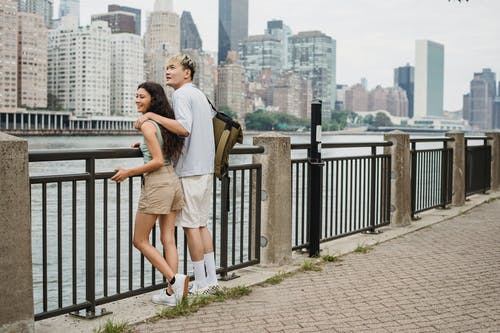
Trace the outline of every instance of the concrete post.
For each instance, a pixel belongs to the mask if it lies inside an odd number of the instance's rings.
[[[2,238],[0,245],[0,333],[34,332],[34,314],[32,268],[31,237],[30,204],[28,162],[28,144],[26,140],[17,138],[0,132],[0,184],[0,234]]]
[[[492,137],[492,140],[489,140],[488,143],[491,147],[491,191],[499,191],[500,189],[500,131],[495,131],[493,132],[485,132],[486,136]]]
[[[465,189],[466,185],[465,180],[465,141],[463,132],[455,132],[453,131],[445,133],[447,137],[454,138],[454,140],[448,143],[449,147],[453,149],[453,155],[452,196],[452,205],[457,206],[463,206],[465,203]]]
[[[410,168],[410,140],[409,135],[398,131],[394,131],[389,133],[384,134],[384,140],[392,142],[392,146],[388,147],[384,147],[384,154],[391,154],[391,224],[394,226],[405,226],[410,224],[411,218],[411,191]]]
[[[261,220],[261,263],[264,265],[282,265],[291,261],[292,251],[292,225],[291,168],[291,150],[290,137],[274,133],[267,133],[253,137],[253,145],[259,146],[263,146],[265,150],[263,154],[259,154],[253,155],[253,163],[258,163],[262,164],[262,187]]]

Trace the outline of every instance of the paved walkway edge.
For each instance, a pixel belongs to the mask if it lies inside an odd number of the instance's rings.
[[[359,246],[369,247],[433,225],[460,215],[488,201],[500,199],[500,192],[490,192],[486,194],[478,194],[470,196],[463,206],[444,209],[435,209],[419,214],[420,219],[413,221],[410,225],[402,227],[387,226],[378,229],[382,233],[374,234],[356,234],[321,244],[321,256],[328,255],[341,256],[352,252]],[[99,312],[102,307],[113,314],[90,320],[80,319],[70,315],[66,315],[35,322],[35,332],[47,333],[68,332],[92,332],[92,330],[104,325],[108,319],[118,323],[125,323],[134,324],[146,321],[147,319],[155,316],[162,306],[155,305],[150,302],[152,292],[97,307]],[[290,264],[283,266],[266,266],[258,265],[235,271],[238,278],[228,281],[221,281],[221,285],[227,287],[244,286],[250,286],[260,283],[277,274],[291,272],[298,270],[305,260],[309,259],[307,254],[294,252]]]

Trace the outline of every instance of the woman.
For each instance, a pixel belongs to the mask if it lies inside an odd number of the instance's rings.
[[[178,266],[178,255],[174,237],[176,214],[184,206],[183,195],[179,179],[176,175],[172,165],[179,157],[182,151],[184,142],[182,138],[169,132],[164,128],[152,120],[148,120],[140,129],[143,135],[143,143],[132,145],[141,149],[144,159],[143,165],[130,169],[116,168],[116,173],[111,179],[119,183],[135,175],[144,175],[142,187],[136,217],[133,241],[134,246],[167,278],[168,286],[164,293],[153,296],[153,303],[175,306],[186,296],[189,280],[183,274],[176,274]],[[175,119],[175,115],[168,101],[162,86],[153,82],[146,82],[139,85],[136,94],[136,101],[137,111],[141,113],[151,112],[168,118]],[[166,260],[161,254],[149,241],[149,235],[158,217],[160,226],[163,244],[166,254]]]

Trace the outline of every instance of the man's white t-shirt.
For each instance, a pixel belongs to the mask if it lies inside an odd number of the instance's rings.
[[[178,176],[182,177],[209,174],[214,172],[215,145],[214,139],[212,119],[212,110],[205,95],[191,83],[187,83],[174,91],[172,102],[176,119],[184,128],[189,134],[185,139],[184,149],[182,154],[176,164],[175,169]]]

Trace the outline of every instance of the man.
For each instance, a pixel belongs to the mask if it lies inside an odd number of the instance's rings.
[[[169,58],[166,70],[166,84],[174,89],[172,100],[173,107],[176,119],[168,119],[148,112],[143,117],[155,120],[168,130],[185,138],[184,150],[175,167],[176,172],[180,179],[184,193],[185,206],[177,217],[177,225],[182,226],[187,237],[188,246],[192,262],[193,262],[195,279],[193,292],[201,294],[208,294],[220,289],[217,282],[214,252],[212,238],[207,226],[211,210],[210,199],[212,195],[215,151],[211,108],[206,97],[192,82],[196,68],[195,62],[187,55],[181,54]],[[146,119],[140,119],[139,124]]]

